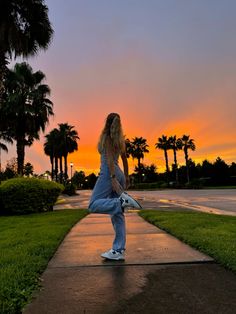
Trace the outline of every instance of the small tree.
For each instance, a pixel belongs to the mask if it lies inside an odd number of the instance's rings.
[[[230,172],[231,177],[232,176],[235,176],[236,178],[236,163],[234,162],[233,161],[229,168]]]
[[[97,180],[97,176],[93,173],[91,174],[86,177],[85,178],[83,188],[93,189],[93,187],[94,187]]]
[[[72,183],[76,185],[77,188],[81,188],[83,184],[85,179],[85,175],[84,171],[75,171],[75,172],[72,178]]]
[[[151,166],[145,165],[141,163],[140,167],[143,179],[143,181],[147,182],[148,183],[156,182],[158,179],[157,167],[153,164],[149,165]],[[135,167],[134,172],[137,172],[135,173],[139,174],[139,170],[138,167]]]
[[[223,161],[220,157],[217,157],[216,161],[213,164],[214,171],[213,174],[213,178],[214,184],[220,185],[218,184],[223,184],[223,185],[228,183],[229,179],[229,166],[225,163],[224,159]]]
[[[142,137],[134,137],[131,142],[129,139],[126,139],[126,144],[127,156],[129,156],[131,155],[133,159],[137,159],[138,161],[138,171],[139,181],[140,183],[142,179],[141,168],[141,159],[145,158],[144,157],[144,154],[149,152],[148,148],[149,146],[146,139]]]
[[[12,138],[7,134],[8,133],[4,131],[0,131],[0,172],[2,171],[1,162],[1,152],[2,150],[6,152],[8,152],[8,149],[6,145],[5,145],[6,141],[7,143],[11,143],[11,144],[13,143]],[[4,141],[5,143],[3,143]]]
[[[17,176],[17,159],[14,157],[12,158],[11,159],[7,161],[6,167],[4,172],[4,176],[6,180],[7,179],[13,178]]]
[[[34,169],[33,170],[33,166],[32,164],[28,162],[29,163],[27,163],[24,165],[23,174],[28,177],[31,175],[33,175]]]

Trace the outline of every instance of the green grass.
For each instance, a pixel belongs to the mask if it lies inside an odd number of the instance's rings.
[[[236,189],[236,186],[204,186],[203,189]]]
[[[148,210],[140,211],[140,216],[142,217],[151,223],[165,230],[169,233],[175,236],[184,242],[214,258],[216,262],[221,264],[228,269],[233,270],[236,274],[236,217],[193,212],[169,212]]]
[[[30,299],[32,293],[39,285],[39,276],[45,269],[49,260],[53,255],[58,246],[66,234],[75,223],[87,214],[87,210],[67,210],[19,216],[0,216],[0,314],[21,313],[22,308]]]

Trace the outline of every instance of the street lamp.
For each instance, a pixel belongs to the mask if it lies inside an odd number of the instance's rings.
[[[73,162],[70,162],[71,172],[71,180],[72,178],[72,174]]]

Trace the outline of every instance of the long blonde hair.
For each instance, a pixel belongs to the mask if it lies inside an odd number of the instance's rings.
[[[108,141],[110,142],[113,152],[113,153],[120,154],[124,152],[125,152],[125,144],[123,132],[120,118],[119,114],[115,113],[111,113],[107,116],[104,128],[100,136],[100,138],[98,144],[98,149],[99,153],[103,153],[102,152],[108,143]]]

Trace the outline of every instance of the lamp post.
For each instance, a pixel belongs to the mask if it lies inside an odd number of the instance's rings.
[[[70,162],[71,172],[71,180],[72,178],[72,174],[73,162]]]

